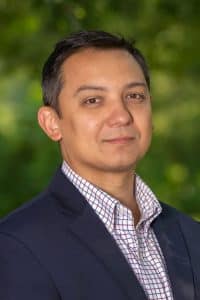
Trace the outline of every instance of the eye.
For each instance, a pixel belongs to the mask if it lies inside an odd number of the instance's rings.
[[[145,100],[146,96],[145,98],[145,94],[141,93],[133,92],[135,93],[131,93],[127,94],[126,99],[131,100],[136,100],[137,102],[141,102]]]
[[[100,102],[100,98],[94,97],[89,97],[91,98],[87,98],[84,102],[84,104],[89,105],[94,105],[99,103]]]

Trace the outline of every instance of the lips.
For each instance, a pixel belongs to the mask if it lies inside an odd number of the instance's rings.
[[[121,136],[123,137],[119,137],[103,140],[106,142],[116,144],[124,144],[132,142],[135,138],[133,137],[125,136]]]

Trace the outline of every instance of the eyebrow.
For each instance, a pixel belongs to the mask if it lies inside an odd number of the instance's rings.
[[[133,82],[126,84],[124,88],[127,88],[125,89],[129,88],[133,88],[139,86],[141,86],[147,88],[147,84],[144,82]]]
[[[94,90],[107,91],[108,89],[106,87],[93,85],[83,85],[81,86],[75,91],[74,96],[75,96],[79,93],[86,90]]]
[[[83,85],[81,86],[75,91],[74,96],[75,96],[81,92],[84,91],[91,90],[104,91],[108,91],[108,88],[103,86],[91,85]],[[126,89],[135,87],[140,86],[147,87],[147,84],[144,82],[131,82],[127,84],[124,87],[124,89]]]

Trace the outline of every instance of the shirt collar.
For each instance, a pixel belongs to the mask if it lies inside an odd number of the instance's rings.
[[[103,222],[108,230],[111,232],[114,230],[115,225],[115,221],[116,209],[119,213],[119,210],[124,213],[127,217],[132,218],[131,211],[116,199],[99,188],[86,180],[79,175],[73,170],[69,166],[66,161],[63,161],[62,168],[63,172],[66,176],[85,198],[99,217]],[[149,187],[145,184],[143,180],[136,174],[135,181],[135,192],[136,200],[140,209],[141,217],[140,221],[136,227],[143,223],[147,231],[152,221],[161,213],[162,209],[160,204],[156,197]]]

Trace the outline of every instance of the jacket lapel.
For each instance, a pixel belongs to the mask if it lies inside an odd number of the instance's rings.
[[[163,205],[163,211],[159,217],[155,221],[153,225],[154,231],[156,235],[164,256],[167,267],[168,272],[174,297],[175,300],[194,300],[194,287],[193,276],[191,268],[191,264],[189,260],[189,255],[179,223],[177,217],[177,213],[168,209],[166,205]]]
[[[62,208],[62,212],[67,215],[72,213],[75,217],[68,227],[70,231],[78,237],[79,241],[83,244],[99,259],[116,282],[117,285],[120,286],[127,300],[128,299],[147,300],[144,292],[135,275],[118,246],[102,222],[84,198],[74,186],[65,177],[59,169],[50,186],[50,190],[59,201]]]
[[[139,283],[132,270],[128,264],[124,256],[118,247],[111,235],[110,235],[101,221],[87,204],[83,213],[76,221],[71,227],[71,230],[80,240],[102,263],[108,271],[112,277],[116,280],[116,284],[121,287],[124,292],[126,299],[138,299],[145,300],[146,298],[144,292]]]

